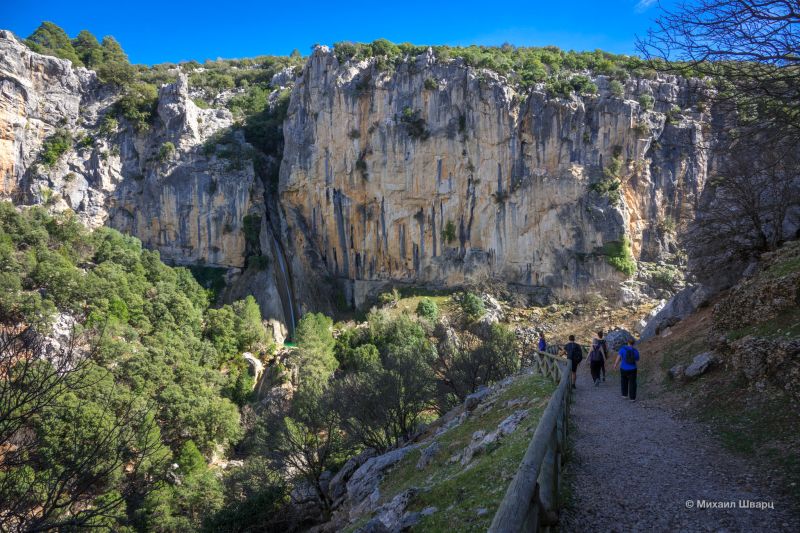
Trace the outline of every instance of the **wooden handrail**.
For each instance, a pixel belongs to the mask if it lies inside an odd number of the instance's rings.
[[[544,527],[555,525],[558,519],[558,497],[561,478],[561,468],[566,437],[571,391],[567,359],[533,350],[532,365],[534,371],[558,381],[558,386],[547,405],[514,478],[510,484],[490,526],[489,532],[499,533],[535,532]]]

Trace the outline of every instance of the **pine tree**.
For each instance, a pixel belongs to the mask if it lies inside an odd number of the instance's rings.
[[[87,30],[82,30],[75,39],[72,40],[72,45],[79,58],[87,68],[95,69],[101,65],[103,61],[103,50],[100,44],[94,35]]]
[[[75,50],[69,37],[63,29],[51,22],[44,21],[26,40],[26,44],[34,51],[42,54],[51,55],[64,59],[70,60],[76,66],[84,65]]]

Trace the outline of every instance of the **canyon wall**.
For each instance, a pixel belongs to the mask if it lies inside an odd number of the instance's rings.
[[[658,222],[686,219],[691,213],[705,180],[702,114],[693,110],[686,79],[627,80],[622,97],[611,95],[608,78],[597,76],[598,95],[549,98],[542,88],[519,94],[498,74],[465,66],[460,60],[439,63],[430,51],[387,72],[379,72],[372,61],[340,65],[332,51],[318,46],[295,85],[284,130],[285,146],[279,189],[288,241],[296,245],[292,259],[296,272],[324,272],[345,281],[357,303],[390,283],[419,283],[437,286],[453,286],[493,279],[515,284],[522,290],[537,288],[554,289],[616,286],[625,278],[609,266],[602,253],[605,244],[630,239],[636,259],[659,262],[675,250],[674,234]],[[615,202],[589,185],[605,180],[604,171],[618,157],[621,198]],[[642,94],[654,97],[655,109],[646,112],[637,100]]]
[[[390,285],[415,284],[444,288],[497,280],[542,303],[555,294],[598,289],[613,294],[634,281],[608,264],[609,247],[628,239],[635,259],[648,262],[673,260],[679,248],[674,227],[690,219],[706,177],[707,116],[692,99],[691,82],[680,78],[628,79],[622,95],[612,93],[609,78],[596,75],[597,94],[551,97],[542,85],[523,91],[492,71],[467,67],[461,59],[438,61],[432,51],[380,70],[375,59],[340,64],[330,49],[317,47],[297,77],[280,82],[291,89],[277,195],[256,171],[242,130],[227,109],[200,109],[192,100],[185,74],[160,89],[155,120],[141,132],[123,119],[109,127],[122,91],[100,83],[93,71],[72,67],[68,61],[33,53],[9,32],[0,31],[0,196],[22,204],[43,204],[55,211],[73,210],[88,226],[108,225],[136,236],[170,262],[228,269],[226,299],[255,293],[265,316],[288,324],[308,309],[331,310],[337,302],[361,305]],[[65,130],[71,135],[71,147],[52,165],[43,164],[41,152],[48,139]],[[260,222],[260,235],[247,237],[246,217]],[[654,97],[655,108],[646,111],[638,101],[643,94]],[[602,188],[617,178],[621,184],[618,194]],[[271,259],[247,266],[247,257],[256,254]]]

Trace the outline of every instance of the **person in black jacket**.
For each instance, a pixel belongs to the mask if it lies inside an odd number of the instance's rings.
[[[569,342],[563,347],[567,358],[571,363],[571,375],[572,387],[575,388],[577,367],[583,358],[583,352],[581,346],[575,342],[575,335],[569,335]]]

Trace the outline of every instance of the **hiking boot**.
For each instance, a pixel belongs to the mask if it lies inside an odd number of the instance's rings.
[[[595,387],[598,387],[600,382],[598,381],[600,380],[595,380],[594,383]]]
[[[628,397],[624,395],[620,396],[624,399],[628,399]]]
[[[631,403],[632,402],[636,402],[636,399],[632,398],[630,398]]]
[[[602,378],[602,382],[605,382],[606,380],[604,375]]]

